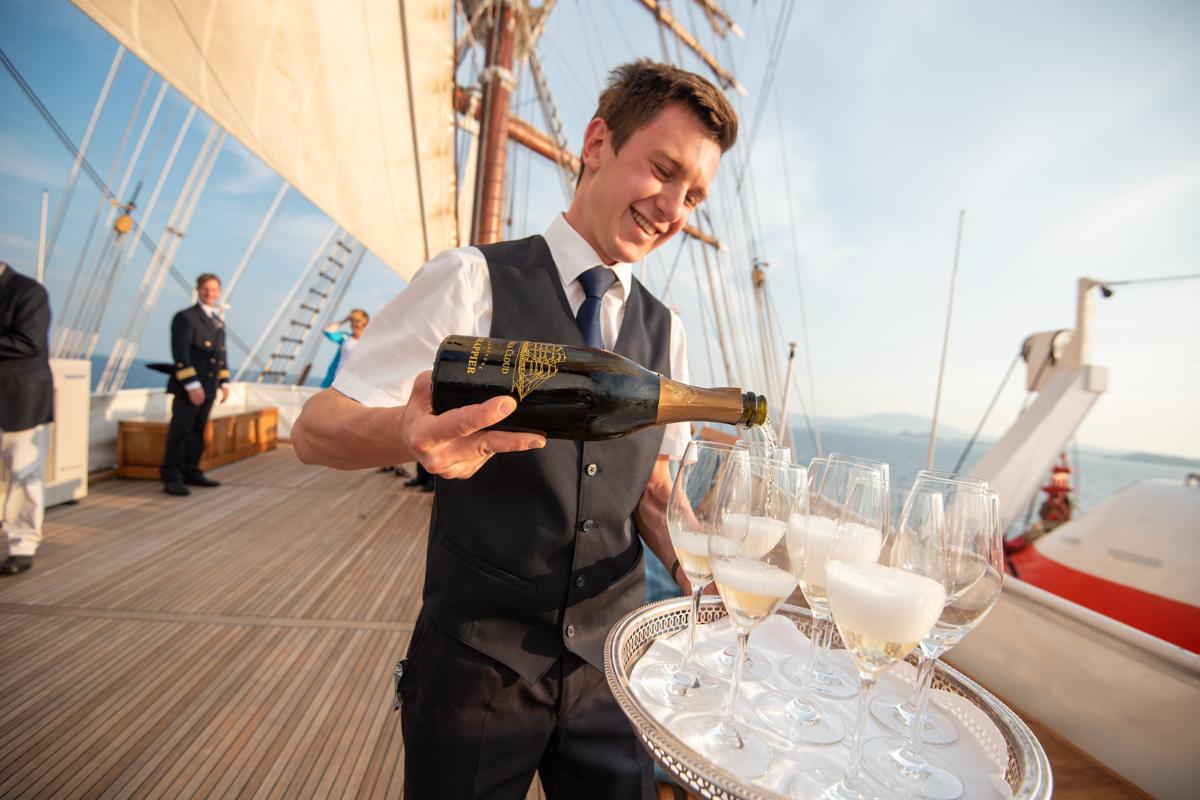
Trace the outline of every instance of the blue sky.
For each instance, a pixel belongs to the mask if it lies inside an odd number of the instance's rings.
[[[751,211],[787,338],[801,339],[796,271],[804,277],[818,411],[835,418],[882,412],[931,413],[959,211],[966,210],[957,300],[942,408],[944,423],[973,429],[1025,335],[1073,325],[1075,280],[1083,275],[1116,280],[1200,271],[1200,4],[1101,2],[821,2],[796,4],[761,128],[750,149]],[[1200,418],[1193,410],[1200,388],[1199,282],[1124,287],[1097,307],[1093,360],[1110,368],[1110,388],[1078,432],[1081,444],[1200,456]],[[65,0],[3,0],[0,44],[75,141],[80,140],[116,44]],[[663,56],[650,16],[636,3],[560,0],[540,48],[568,134],[576,145],[606,69],[635,55]],[[0,76],[0,257],[32,272],[41,188],[50,188],[53,216],[71,160],[6,74]],[[279,178],[231,139],[226,145],[176,262],[183,274],[231,272],[278,187]],[[232,302],[229,322],[244,340],[253,341],[330,224],[323,214],[293,191]],[[762,90],[770,34],[786,3],[727,2],[748,38],[719,45],[685,0],[672,6],[750,90],[741,102],[744,146]],[[513,215],[513,235],[538,232],[563,201],[557,178],[546,164],[521,153],[511,159],[515,178],[532,189]],[[127,55],[88,156],[105,175],[147,70]],[[81,181],[46,277],[53,298],[63,297],[99,196]],[[689,326],[696,383],[724,383],[709,371],[696,288],[685,256],[668,297]],[[378,310],[404,283],[369,255],[344,304]],[[139,357],[164,358],[168,316],[189,298],[170,281],[148,325]],[[1016,375],[986,430],[997,434],[1014,418],[1024,393]],[[731,159],[726,159],[713,210],[719,220],[734,211]],[[177,166],[150,234],[156,239],[185,172]],[[117,297],[133,295],[147,259],[141,254],[123,274]],[[210,123],[197,116],[179,162],[189,165]],[[649,286],[660,289],[674,250],[645,264]],[[125,306],[108,312],[99,350],[105,352],[126,316]],[[158,119],[173,115],[164,152],[186,109],[173,91]],[[516,112],[541,126],[539,109],[523,94]],[[148,172],[144,201],[158,168]],[[702,70],[685,52],[683,64]]]

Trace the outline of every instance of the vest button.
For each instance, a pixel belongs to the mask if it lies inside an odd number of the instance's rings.
[[[598,467],[595,463],[587,464],[586,471],[587,476],[595,476],[598,471]]]
[[[597,523],[591,519],[586,519],[582,521],[581,526],[582,530],[586,531],[590,531],[595,528]]]
[[[576,587],[580,588],[584,587],[586,583],[586,579],[584,575],[581,574],[576,577],[575,582]]]
[[[575,627],[572,625],[568,625],[566,628],[566,634],[568,638],[573,638],[575,635]]]

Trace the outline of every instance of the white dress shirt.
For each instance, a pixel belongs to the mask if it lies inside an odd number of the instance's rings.
[[[489,336],[492,317],[492,293],[486,259],[477,247],[463,247],[442,252],[422,266],[406,288],[373,317],[349,360],[338,372],[332,387],[360,403],[374,407],[391,407],[407,404],[415,377],[432,366],[439,344],[448,335]],[[543,234],[556,265],[573,315],[586,297],[577,277],[588,269],[604,263],[560,213]],[[611,350],[617,340],[633,278],[631,264],[618,263],[611,266],[618,279],[602,300],[601,323],[604,346]],[[671,312],[669,361],[672,379],[686,383],[689,379],[684,329],[676,313]],[[689,423],[667,424],[660,452],[678,460],[691,437]]]

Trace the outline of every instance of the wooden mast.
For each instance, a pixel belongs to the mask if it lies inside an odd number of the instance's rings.
[[[513,71],[516,20],[510,0],[496,0],[487,12],[490,23],[488,31],[485,72],[482,80],[483,88],[481,145],[478,155],[476,195],[471,244],[491,244],[501,239],[506,152],[509,135],[509,105],[514,86]]]

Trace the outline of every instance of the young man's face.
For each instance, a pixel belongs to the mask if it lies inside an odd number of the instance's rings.
[[[210,307],[214,307],[219,299],[221,290],[221,285],[219,281],[210,279],[201,284],[197,290],[198,298],[201,303]]]
[[[606,263],[637,261],[681,230],[692,210],[704,200],[720,160],[721,149],[695,114],[681,104],[671,104],[626,139],[619,152],[613,152],[610,130],[604,120],[594,119],[586,131],[582,159],[590,174],[580,186],[566,218]]]

